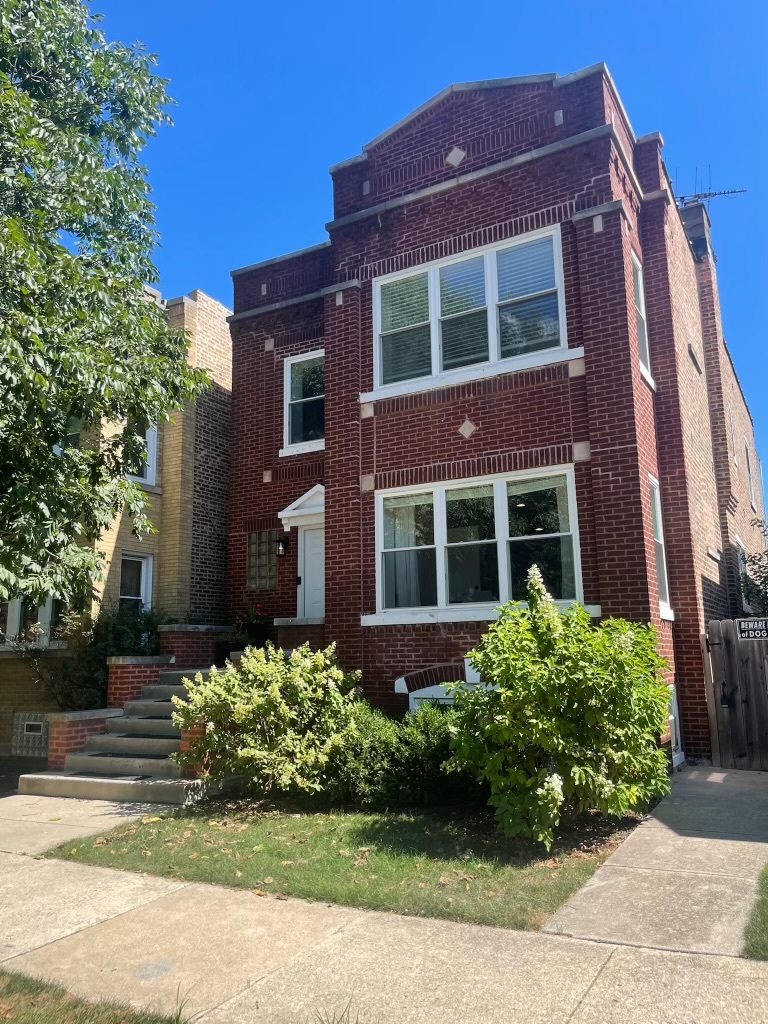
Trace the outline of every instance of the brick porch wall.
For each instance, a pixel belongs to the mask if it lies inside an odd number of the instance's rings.
[[[109,708],[122,708],[126,702],[140,699],[144,686],[156,684],[161,673],[176,668],[173,656],[161,655],[159,656],[125,656],[108,658],[108,690],[107,703]]]
[[[64,768],[67,755],[71,753],[79,753],[85,750],[86,741],[89,736],[104,734],[108,718],[119,717],[122,713],[115,709],[106,708],[80,712],[56,712],[48,715],[49,733],[48,770],[60,770]]]

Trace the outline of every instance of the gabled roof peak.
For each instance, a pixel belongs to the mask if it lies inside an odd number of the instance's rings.
[[[495,89],[513,86],[549,83],[555,88],[566,86],[579,79],[602,73],[607,77],[621,107],[622,113],[626,115],[609,71],[605,62],[599,62],[563,76],[554,73],[550,73],[465,82],[451,84],[439,92],[363,146],[361,154],[330,166],[331,174],[348,166],[368,160],[368,152],[407,125],[422,114],[454,93],[487,89]]]

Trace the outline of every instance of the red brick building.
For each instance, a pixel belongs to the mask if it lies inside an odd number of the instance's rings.
[[[320,245],[234,271],[232,467],[229,536],[230,611],[261,605],[274,621],[280,643],[336,641],[343,664],[362,669],[364,689],[374,701],[393,710],[406,708],[408,692],[462,674],[464,653],[477,641],[500,602],[522,596],[526,569],[536,561],[556,599],[583,602],[592,614],[654,622],[677,689],[686,754],[707,757],[709,738],[699,639],[706,618],[738,613],[738,553],[762,546],[751,519],[764,511],[751,420],[722,337],[709,223],[701,206],[678,210],[664,165],[659,133],[636,137],[607,69],[601,64],[564,77],[549,74],[451,86],[365,146],[362,153],[332,167],[335,214]]]

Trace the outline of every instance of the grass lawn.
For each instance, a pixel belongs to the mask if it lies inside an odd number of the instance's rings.
[[[196,881],[248,888],[263,896],[289,896],[412,915],[430,916],[535,931],[586,881],[636,822],[608,822],[593,815],[584,819],[573,833],[562,837],[548,854],[540,846],[499,837],[489,814],[347,813],[298,813],[245,802],[222,802],[191,811],[148,817],[100,836],[65,844],[48,855],[64,859]]]
[[[137,1012],[115,1004],[91,1004],[70,995],[63,988],[0,970],[0,1021],[16,1024],[173,1024],[182,1018],[163,1016],[151,1013]]]
[[[763,960],[768,960],[768,866],[763,871],[760,879],[758,899],[753,909],[751,918],[746,930],[744,955],[752,959]]]

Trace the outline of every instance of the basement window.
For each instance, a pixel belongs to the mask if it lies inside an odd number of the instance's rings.
[[[541,230],[498,244],[378,279],[374,283],[374,387],[384,394],[406,393],[553,361],[537,354],[566,349],[563,277],[559,226]]]

